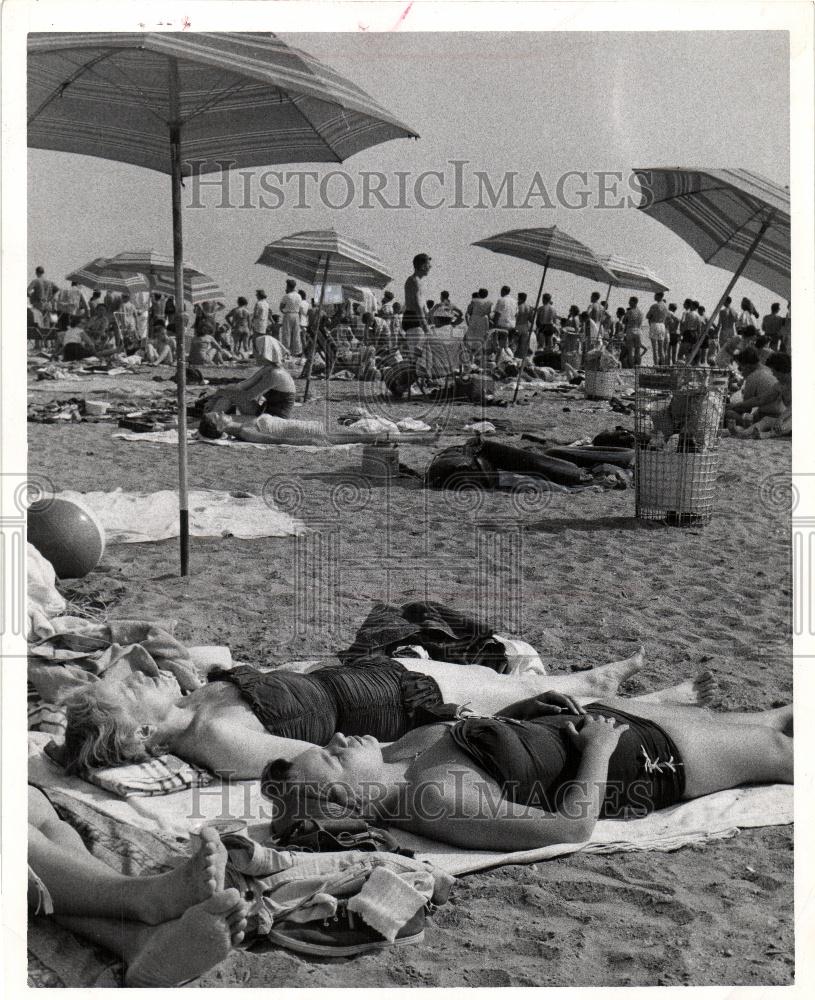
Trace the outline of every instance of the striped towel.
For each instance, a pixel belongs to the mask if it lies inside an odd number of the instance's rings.
[[[87,773],[84,777],[90,782],[123,798],[164,795],[188,788],[206,786],[215,779],[209,772],[169,754],[144,762],[97,770]]]

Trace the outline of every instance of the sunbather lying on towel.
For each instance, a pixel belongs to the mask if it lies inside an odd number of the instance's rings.
[[[307,674],[280,671],[261,672],[247,666],[210,674],[210,682],[184,696],[174,676],[162,671],[157,679],[137,671],[123,677],[115,672],[78,690],[66,703],[67,720],[64,753],[67,770],[75,772],[147,759],[167,751],[229,779],[258,778],[270,758],[292,759],[305,749],[325,745],[338,729],[355,736],[370,734],[386,743],[397,739],[414,728],[437,718],[443,704],[468,705],[473,711],[489,716],[510,702],[553,690],[592,698],[614,695],[621,681],[643,667],[643,651],[628,659],[575,674],[552,676],[530,673],[506,676],[480,665],[447,664],[435,661],[372,656],[349,666],[324,667]]]
[[[304,421],[288,419],[267,414],[256,416],[228,415],[221,412],[212,412],[204,415],[199,425],[199,433],[202,437],[215,440],[228,436],[244,442],[278,444],[310,444],[323,445],[331,443],[320,421]]]
[[[29,909],[37,915],[52,915],[59,924],[122,957],[127,967],[125,985],[129,987],[174,987],[197,977],[226,958],[231,948],[242,941],[246,925],[246,905],[235,888],[223,889],[227,853],[214,829],[201,830],[201,845],[197,852],[169,873],[146,877],[130,877],[119,874],[89,853],[76,830],[60,819],[47,799],[38,789],[28,786]]]
[[[293,784],[306,795],[318,792],[344,804],[358,807],[363,816],[469,849],[516,851],[589,839],[598,818],[632,818],[686,800],[749,783],[793,781],[792,706],[756,713],[712,714],[702,708],[610,697],[583,707],[557,694],[506,707],[499,718],[472,718],[419,728],[385,749],[373,738],[337,734],[325,748],[307,750],[293,761],[274,761],[263,771],[264,794],[271,798],[290,795]]]

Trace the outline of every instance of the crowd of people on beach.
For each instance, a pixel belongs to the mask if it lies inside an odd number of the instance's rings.
[[[738,310],[729,296],[712,317],[701,304],[688,296],[680,307],[658,290],[647,308],[636,295],[615,310],[594,290],[584,308],[576,304],[560,309],[550,292],[544,293],[536,309],[527,295],[504,284],[494,300],[488,288],[479,288],[462,310],[443,289],[437,299],[427,297],[425,287],[432,257],[417,253],[400,302],[389,289],[378,302],[371,290],[361,290],[360,298],[322,306],[292,279],[287,279],[276,313],[264,289],[257,289],[252,306],[244,295],[227,311],[221,302],[203,302],[183,309],[188,365],[220,365],[257,359],[256,338],[274,338],[277,368],[298,370],[301,377],[347,372],[360,380],[375,380],[404,360],[420,367],[429,360],[434,336],[458,340],[463,364],[497,379],[534,378],[557,372],[575,383],[599,356],[611,367],[635,368],[649,362],[655,366],[693,365],[730,370],[734,389],[745,383],[741,400],[730,405],[726,423],[732,435],[757,437],[789,434],[791,426],[791,307],[774,301],[764,317],[749,298],[742,298]],[[51,349],[53,358],[68,361],[125,357],[152,366],[176,364],[175,303],[172,296],[143,292],[130,294],[94,289],[88,299],[76,282],[61,288],[38,267],[28,289],[28,336]],[[287,398],[294,389],[284,386]]]

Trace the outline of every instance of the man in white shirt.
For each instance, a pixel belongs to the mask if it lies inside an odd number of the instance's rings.
[[[294,355],[300,355],[302,351],[300,340],[300,311],[301,299],[296,290],[296,282],[292,279],[286,279],[286,291],[280,302],[280,311],[282,315],[282,322],[280,340],[284,347]]]
[[[494,326],[500,330],[508,332],[514,330],[517,310],[517,302],[510,294],[511,288],[505,285],[501,289],[501,293],[496,303],[493,318]]]

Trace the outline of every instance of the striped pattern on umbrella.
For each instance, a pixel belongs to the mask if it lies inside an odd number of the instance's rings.
[[[633,290],[654,292],[661,291],[667,291],[669,286],[660,281],[652,271],[641,264],[621,257],[617,255],[600,256],[600,259],[604,266],[613,272],[617,280],[611,282],[612,286]]]
[[[641,168],[634,170],[644,197],[639,208],[672,230],[694,249],[705,262],[735,273],[765,222],[770,222],[759,244],[743,272],[744,276],[789,299],[791,260],[789,190],[755,173],[744,169]]]
[[[77,283],[91,289],[99,288],[122,294],[126,293],[131,295],[141,292],[150,292],[149,283],[143,274],[131,273],[110,266],[108,259],[104,258],[97,258],[82,267],[66,275],[66,280]]]
[[[367,245],[339,234],[333,229],[316,231],[306,231],[293,234],[266,246],[257,262],[284,272],[294,277],[313,285],[324,281],[326,259],[330,260],[326,284],[366,286],[373,288],[384,288],[392,279],[377,256]]]
[[[340,162],[363,149],[394,138],[417,137],[417,133],[400,122],[358,87],[314,58],[269,34],[255,33],[32,33],[28,35],[28,146],[65,151],[131,163],[168,173],[171,169],[169,140],[169,74],[173,59],[178,63],[184,172],[213,172],[226,162],[227,168],[302,162]]]
[[[109,259],[109,263],[115,267],[144,274],[148,280],[151,290],[174,296],[175,292],[173,260],[171,256],[158,253],[152,250],[125,251]],[[206,301],[224,299],[224,294],[217,282],[204,273],[184,262],[184,298],[194,304]]]
[[[225,293],[215,281],[205,275],[192,275],[185,271],[183,284],[185,301],[189,302],[194,305],[210,301],[224,301]],[[175,293],[174,277],[163,272],[157,272],[151,284],[152,291],[174,297]]]
[[[568,272],[597,281],[614,283],[615,275],[606,267],[589,247],[565,233],[556,226],[549,227],[512,230],[472,243],[477,246],[531,262],[538,265]]]

